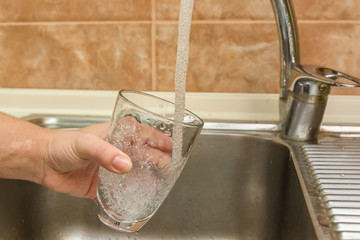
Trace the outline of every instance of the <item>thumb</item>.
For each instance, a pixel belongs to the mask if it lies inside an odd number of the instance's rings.
[[[89,159],[95,160],[102,166],[108,170],[117,173],[124,173],[129,171],[132,167],[132,163],[130,157],[124,153],[114,146],[100,138],[92,134],[84,133],[80,133],[78,137],[75,141],[75,149],[78,154],[80,158]]]

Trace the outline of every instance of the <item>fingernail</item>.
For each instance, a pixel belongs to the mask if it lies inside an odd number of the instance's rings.
[[[126,172],[130,170],[132,166],[132,164],[130,160],[122,158],[123,157],[117,156],[113,159],[112,164],[113,167],[116,171],[121,172]]]

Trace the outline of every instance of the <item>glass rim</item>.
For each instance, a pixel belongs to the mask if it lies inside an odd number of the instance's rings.
[[[176,121],[175,119],[171,119],[163,116],[159,114],[142,107],[137,104],[136,104],[126,97],[123,93],[131,93],[141,95],[143,95],[147,97],[155,98],[164,102],[166,102],[174,106],[174,110],[175,108],[175,103],[157,96],[155,96],[151,94],[139,91],[126,89],[121,89],[118,93],[127,103],[141,109],[146,112],[155,115],[160,118],[165,119],[172,122],[180,123],[187,126],[194,127],[202,127],[204,124],[204,122],[199,116],[185,108],[185,112],[189,113],[197,118],[200,122],[199,124],[189,123]]]

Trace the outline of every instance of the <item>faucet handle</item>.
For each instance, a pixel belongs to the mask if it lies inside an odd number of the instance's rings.
[[[292,83],[289,90],[296,94],[304,94],[310,96],[321,96],[328,95],[330,92],[330,87],[336,87],[355,88],[360,87],[360,79],[357,78],[339,71],[324,67],[313,65],[295,65],[292,70],[290,79]]]
[[[296,65],[291,70],[291,76],[292,84],[289,90],[290,92],[286,107],[286,112],[281,119],[283,123],[283,129],[282,136],[288,139],[300,141],[306,141],[316,139],[318,134],[325,110],[328,97],[331,87],[344,87],[349,88],[360,87],[360,79],[338,71],[328,68],[312,65]]]
[[[331,86],[345,87],[347,88],[360,87],[360,79],[357,78],[342,72],[334,70],[329,68],[311,65],[306,65],[306,70],[307,72],[311,71],[314,72],[319,76],[323,76],[323,78],[327,83],[329,81]]]
[[[349,88],[360,87],[360,79],[339,71],[324,67],[313,65],[300,65],[296,67],[306,75],[307,75],[320,82],[325,83],[331,86],[342,87]]]

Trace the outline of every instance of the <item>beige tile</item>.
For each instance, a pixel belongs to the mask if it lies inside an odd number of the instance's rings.
[[[150,24],[92,24],[88,25],[51,25],[29,26],[0,26],[0,87],[9,87],[73,89],[111,89],[115,90],[125,88],[144,90],[151,90],[151,63]]]
[[[360,0],[349,0],[345,1],[333,0],[323,0],[319,1],[309,0],[293,0],[293,5],[298,19],[309,20],[360,20]]]
[[[278,92],[279,86],[279,49],[276,28],[274,24],[193,24],[191,32],[191,42],[189,64],[189,69],[187,77],[187,91],[212,92],[236,92],[259,93],[273,93]],[[174,91],[174,73],[176,58],[177,25],[173,24],[159,24],[157,28],[157,90],[166,91]]]
[[[194,2],[193,19],[198,20],[208,20],[231,19],[274,19],[270,1],[258,0],[196,0]],[[158,20],[175,20],[178,18],[179,6],[180,0],[156,0],[156,16]]]
[[[275,25],[271,24],[257,24],[193,24],[191,34],[191,41],[190,56],[187,86],[187,91],[269,93],[277,93],[279,82],[279,59],[278,40]],[[347,73],[351,75],[360,77],[360,46],[358,42],[360,35],[360,24],[302,23],[299,27],[301,54],[301,63],[306,64],[316,64],[336,69]],[[173,91],[174,87],[173,83],[176,55],[177,24],[159,24],[157,28],[157,90],[168,91]],[[360,89],[351,90],[340,88],[333,88],[333,94],[345,94],[360,95]]]
[[[117,20],[151,20],[151,1],[149,0],[97,0],[43,0],[12,0],[10,1],[0,1],[0,21],[6,22],[17,21],[88,21]]]

